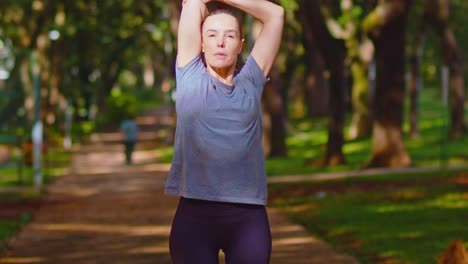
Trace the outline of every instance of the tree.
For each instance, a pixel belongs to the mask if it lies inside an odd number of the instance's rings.
[[[443,54],[445,64],[449,67],[450,79],[450,111],[451,115],[450,130],[450,134],[454,137],[462,137],[466,132],[466,126],[464,122],[464,87],[463,64],[460,48],[458,46],[456,38],[449,24],[450,10],[450,0],[426,0],[420,26],[415,41],[411,63],[411,81],[410,85],[411,105],[411,127],[410,132],[413,137],[418,135],[417,123],[418,119],[417,106],[417,102],[418,92],[421,81],[419,72],[422,49],[422,43],[428,27],[433,28],[440,41],[440,48]]]
[[[318,1],[301,0],[299,6],[300,18],[304,27],[310,29],[313,35],[313,39],[306,36],[305,41],[305,48],[309,50],[309,45],[313,45],[310,49],[314,49],[315,45],[311,41],[315,40],[315,43],[320,50],[325,62],[327,70],[329,71],[329,89],[330,93],[329,100],[329,120],[327,149],[323,165],[330,165],[345,164],[345,158],[342,151],[344,140],[343,132],[345,117],[345,63],[346,51],[344,43],[342,40],[334,38],[327,29],[322,13],[320,11],[322,7]]]
[[[283,99],[281,96],[281,89],[283,89],[284,85],[282,81],[281,74],[277,66],[273,66],[271,72],[271,79],[265,86],[262,98],[265,110],[268,115],[268,122],[266,122],[265,130],[268,130],[267,136],[264,140],[264,145],[268,147],[267,152],[270,157],[282,157],[287,156],[286,139],[285,114],[283,106]]]
[[[384,0],[379,3],[366,19],[363,24],[363,29],[371,35],[376,49],[376,70],[377,74],[376,83],[376,88],[374,102],[374,115],[372,141],[372,151],[368,167],[398,167],[410,165],[411,161],[403,142],[402,135],[403,105],[405,90],[405,84],[404,80],[405,72],[405,33],[407,18],[412,1],[402,0]]]
[[[304,58],[305,70],[303,79],[305,84],[304,91],[304,102],[307,108],[307,116],[310,118],[329,115],[329,91],[327,87],[325,76],[325,62],[321,51],[319,47],[310,24],[307,21],[307,15],[305,11],[299,8],[297,12],[297,17],[299,17],[302,22],[302,40],[304,47]]]
[[[410,119],[410,129],[409,133],[410,137],[414,139],[419,137],[418,120],[419,119],[418,106],[419,91],[420,91],[422,87],[421,68],[421,62],[423,47],[422,49],[425,36],[427,30],[428,18],[427,8],[424,8],[424,11],[422,15],[414,40],[413,46],[411,50],[410,59],[410,72],[409,89],[410,109],[409,113]],[[425,6],[427,6],[427,0]]]
[[[349,139],[354,139],[370,135],[371,127],[370,88],[368,75],[369,67],[374,54],[374,47],[366,34],[361,31],[361,22],[363,14],[363,7],[359,5],[355,5],[352,0],[341,0],[339,8],[335,6],[323,6],[322,11],[327,27],[330,33],[336,38],[344,41],[346,48],[346,65],[349,70],[352,79],[351,100],[353,108],[353,116],[350,128]],[[331,2],[335,5],[338,4]]]
[[[47,48],[50,42],[47,36],[48,31],[46,29],[49,24],[54,11],[51,0],[45,0],[40,2],[18,1],[11,1],[3,5],[2,9],[0,9],[0,22],[2,25],[2,32],[5,37],[12,40],[14,47],[16,60],[15,65],[11,72],[11,76],[9,80],[6,84],[6,89],[15,93],[20,96],[15,100],[9,100],[8,104],[0,114],[0,120],[4,122],[15,117],[17,113],[11,113],[12,109],[25,108],[27,121],[31,121],[33,117],[33,104],[25,102],[34,102],[33,93],[33,81],[31,78],[31,67],[30,62],[31,54],[35,54],[41,69],[41,89],[45,89],[48,78],[47,70],[51,65],[48,63]],[[41,95],[46,94],[41,91]]]

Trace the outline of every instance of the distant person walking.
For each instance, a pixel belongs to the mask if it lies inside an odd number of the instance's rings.
[[[134,118],[129,118],[123,120],[120,125],[120,129],[122,133],[123,138],[123,142],[125,149],[124,151],[125,155],[125,161],[127,165],[129,165],[133,163],[133,159],[132,158],[135,146],[137,141],[138,127],[137,123],[135,122]]]
[[[262,142],[261,100],[264,86],[281,42],[284,11],[282,7],[265,0],[233,0],[215,1],[226,3],[225,7],[208,12],[206,4],[214,0],[184,0],[178,31],[178,50],[176,66],[176,99],[177,122],[172,166],[166,184],[166,193],[181,196],[178,208],[173,220],[170,238],[170,253],[174,264],[217,264],[219,251],[224,251],[227,264],[268,264],[271,253],[271,234],[265,205],[267,200],[267,189]],[[244,43],[240,21],[232,7],[239,9],[257,18],[263,25],[253,48],[244,65],[238,70],[236,65]]]

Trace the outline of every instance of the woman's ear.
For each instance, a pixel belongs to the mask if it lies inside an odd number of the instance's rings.
[[[238,54],[241,54],[245,40],[246,39],[241,39],[240,48],[239,46]]]

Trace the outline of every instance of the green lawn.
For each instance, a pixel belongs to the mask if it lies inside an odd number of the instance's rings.
[[[30,214],[34,212],[35,205],[42,194],[37,192],[33,189],[33,169],[27,166],[23,166],[20,174],[15,161],[4,164],[0,169],[0,188],[9,187],[24,187],[24,191],[16,191],[8,192],[6,191],[0,192],[0,208],[5,209],[2,213],[3,218],[0,218],[0,255],[4,248],[8,239],[17,232],[21,225],[29,221],[31,217]],[[70,162],[71,154],[67,152],[50,149],[44,160],[42,172],[44,184],[48,184],[53,178],[63,175],[64,169],[68,167]]]
[[[12,220],[1,220],[0,218],[0,255],[1,257],[1,253],[6,245],[6,239],[4,238],[7,238],[13,235],[19,227],[19,225],[18,221]]]
[[[25,186],[33,186],[33,178],[34,172],[32,166],[23,165],[19,168],[17,162],[14,160],[4,164],[0,168],[0,188],[4,187]],[[68,167],[71,157],[71,153],[64,151],[51,149],[44,158],[41,171],[43,175],[44,179],[44,183],[47,183],[55,177],[62,175],[64,170]]]
[[[357,257],[361,263],[410,263],[419,264],[435,263],[435,257],[444,251],[451,240],[458,239],[468,242],[468,172],[443,175],[433,174],[394,175],[365,177],[352,179],[310,183],[278,184],[270,185],[270,206],[281,208],[296,222],[304,226],[311,232],[330,242],[336,247]]]
[[[4,250],[8,239],[16,233],[22,225],[30,221],[34,213],[39,208],[40,202],[40,198],[44,194],[31,189],[18,192],[0,192],[0,208],[2,208],[2,212],[0,220],[0,257]]]
[[[447,138],[447,115],[440,101],[440,97],[435,89],[429,89],[420,94],[420,139],[408,139],[409,124],[405,122],[403,126],[405,146],[412,159],[414,167],[435,166],[447,165],[452,167],[461,166],[465,168],[465,172],[446,173],[445,171],[424,173],[375,175],[359,178],[320,182],[305,182],[290,184],[270,184],[270,206],[281,208],[296,222],[304,226],[312,233],[328,241],[335,247],[356,256],[362,263],[435,263],[435,258],[445,250],[450,240],[461,239],[468,245],[468,171],[468,136],[454,140]],[[332,167],[320,167],[317,163],[324,155],[327,138],[326,129],[326,119],[316,120],[292,120],[296,131],[287,138],[289,158],[269,158],[266,163],[268,177],[279,177],[287,175],[359,170],[369,157],[371,145],[370,139],[346,141],[343,150],[348,164]]]
[[[352,141],[346,140],[343,147],[343,152],[347,161],[346,165],[330,167],[322,167],[317,165],[325,154],[327,138],[327,118],[313,119],[291,120],[290,121],[295,130],[287,138],[288,158],[268,158],[266,162],[267,174],[273,176],[304,174],[322,172],[345,171],[360,169],[366,163],[370,156],[371,144],[370,138],[366,138]],[[418,124],[420,129],[420,139],[411,139],[407,136],[410,126],[406,120],[403,125],[403,137],[405,146],[413,162],[413,166],[438,166],[442,163],[451,166],[468,165],[468,136],[458,139],[449,139],[447,135],[448,131],[447,108],[442,106],[439,92],[435,89],[428,89],[421,92],[420,105],[420,119]],[[465,116],[468,124],[468,107],[466,107]],[[349,128],[349,120],[345,129],[345,137]]]

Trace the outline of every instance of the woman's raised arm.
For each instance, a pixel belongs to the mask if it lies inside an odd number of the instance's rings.
[[[267,76],[273,64],[281,42],[284,20],[284,9],[280,6],[266,0],[224,0],[223,2],[239,9],[258,19],[263,25],[260,33],[255,41],[251,54],[262,70],[265,76]]]
[[[207,1],[199,0],[182,0],[182,9],[178,28],[177,45],[177,67],[183,67],[194,58],[200,54],[201,50],[201,43],[202,39],[201,34],[201,25],[208,12],[205,3]]]

